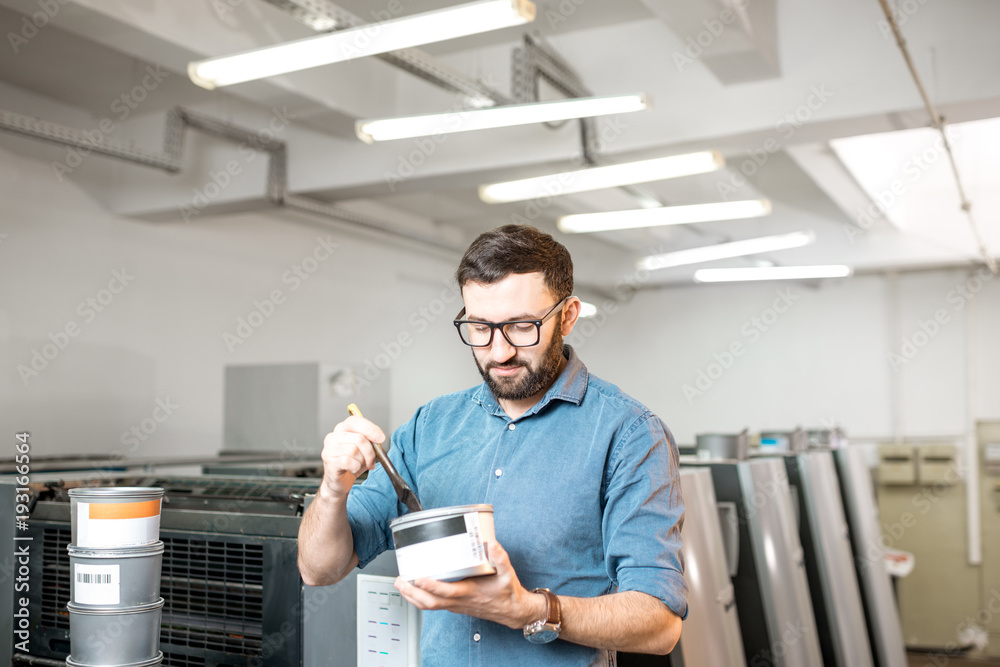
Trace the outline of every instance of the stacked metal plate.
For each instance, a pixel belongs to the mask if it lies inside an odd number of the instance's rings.
[[[72,542],[68,547],[71,570],[71,599],[69,603],[71,655],[65,661],[71,667],[150,667],[162,664],[163,656],[159,649],[160,622],[164,601],[160,596],[160,579],[164,547],[159,538],[159,521],[164,489],[152,487],[90,487],[70,489]]]

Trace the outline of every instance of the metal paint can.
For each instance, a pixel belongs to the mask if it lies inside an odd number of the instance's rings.
[[[72,545],[68,546],[71,570],[71,602],[83,607],[116,607],[125,608],[154,603],[159,599],[161,570],[164,548],[162,540],[149,545],[116,549],[94,549]]]
[[[445,581],[455,581],[469,577],[494,574],[496,570],[486,554],[484,543],[495,540],[493,505],[477,504],[425,510],[406,514],[390,522],[399,573],[404,579],[430,578]]]
[[[70,602],[67,606],[70,616],[71,657],[75,664],[105,667],[131,666],[137,664],[144,664],[159,657],[159,640],[162,608],[165,601],[160,597],[156,602],[129,608],[80,606]]]
[[[116,665],[112,667],[154,667],[162,664],[163,658],[163,653],[159,652],[157,657],[152,659],[125,665]],[[68,667],[110,667],[106,665],[102,665],[96,666],[85,663],[78,662],[70,656],[65,660]]]
[[[78,547],[110,549],[151,544],[158,540],[161,505],[164,492],[162,488],[150,487],[87,487],[70,489],[72,544]]]

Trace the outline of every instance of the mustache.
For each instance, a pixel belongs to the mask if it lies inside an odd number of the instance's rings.
[[[494,368],[505,369],[510,369],[528,366],[525,362],[518,360],[515,358],[503,363],[490,362],[486,365],[485,370],[488,371]]]

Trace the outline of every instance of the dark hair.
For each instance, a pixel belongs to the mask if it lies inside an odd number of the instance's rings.
[[[456,279],[460,289],[470,282],[489,285],[498,282],[511,274],[520,274],[538,272],[543,273],[546,285],[559,301],[573,294],[573,266],[571,256],[567,249],[550,235],[530,226],[510,224],[484,233],[474,240],[465,253],[456,272]]]

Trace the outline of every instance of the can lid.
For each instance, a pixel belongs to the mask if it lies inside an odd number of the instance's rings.
[[[149,499],[152,497],[162,497],[164,494],[164,489],[159,487],[79,487],[68,490],[70,498],[83,499],[97,498],[104,499],[121,499],[136,498]]]
[[[390,528],[394,530],[398,527],[403,527],[411,524],[429,520],[465,515],[471,513],[487,512],[492,514],[494,510],[493,506],[488,504],[474,504],[430,509],[416,512],[411,512],[396,518],[390,522]]]
[[[67,602],[67,610],[73,613],[88,615],[118,615],[143,613],[161,609],[165,603],[164,598],[161,597],[154,602],[127,607],[99,606],[95,605],[83,605],[72,602]]]
[[[133,546],[117,546],[110,548],[85,547],[72,544],[68,545],[67,550],[71,557],[100,558],[118,558],[141,557],[160,554],[164,552],[164,543],[160,540],[151,543]]]

